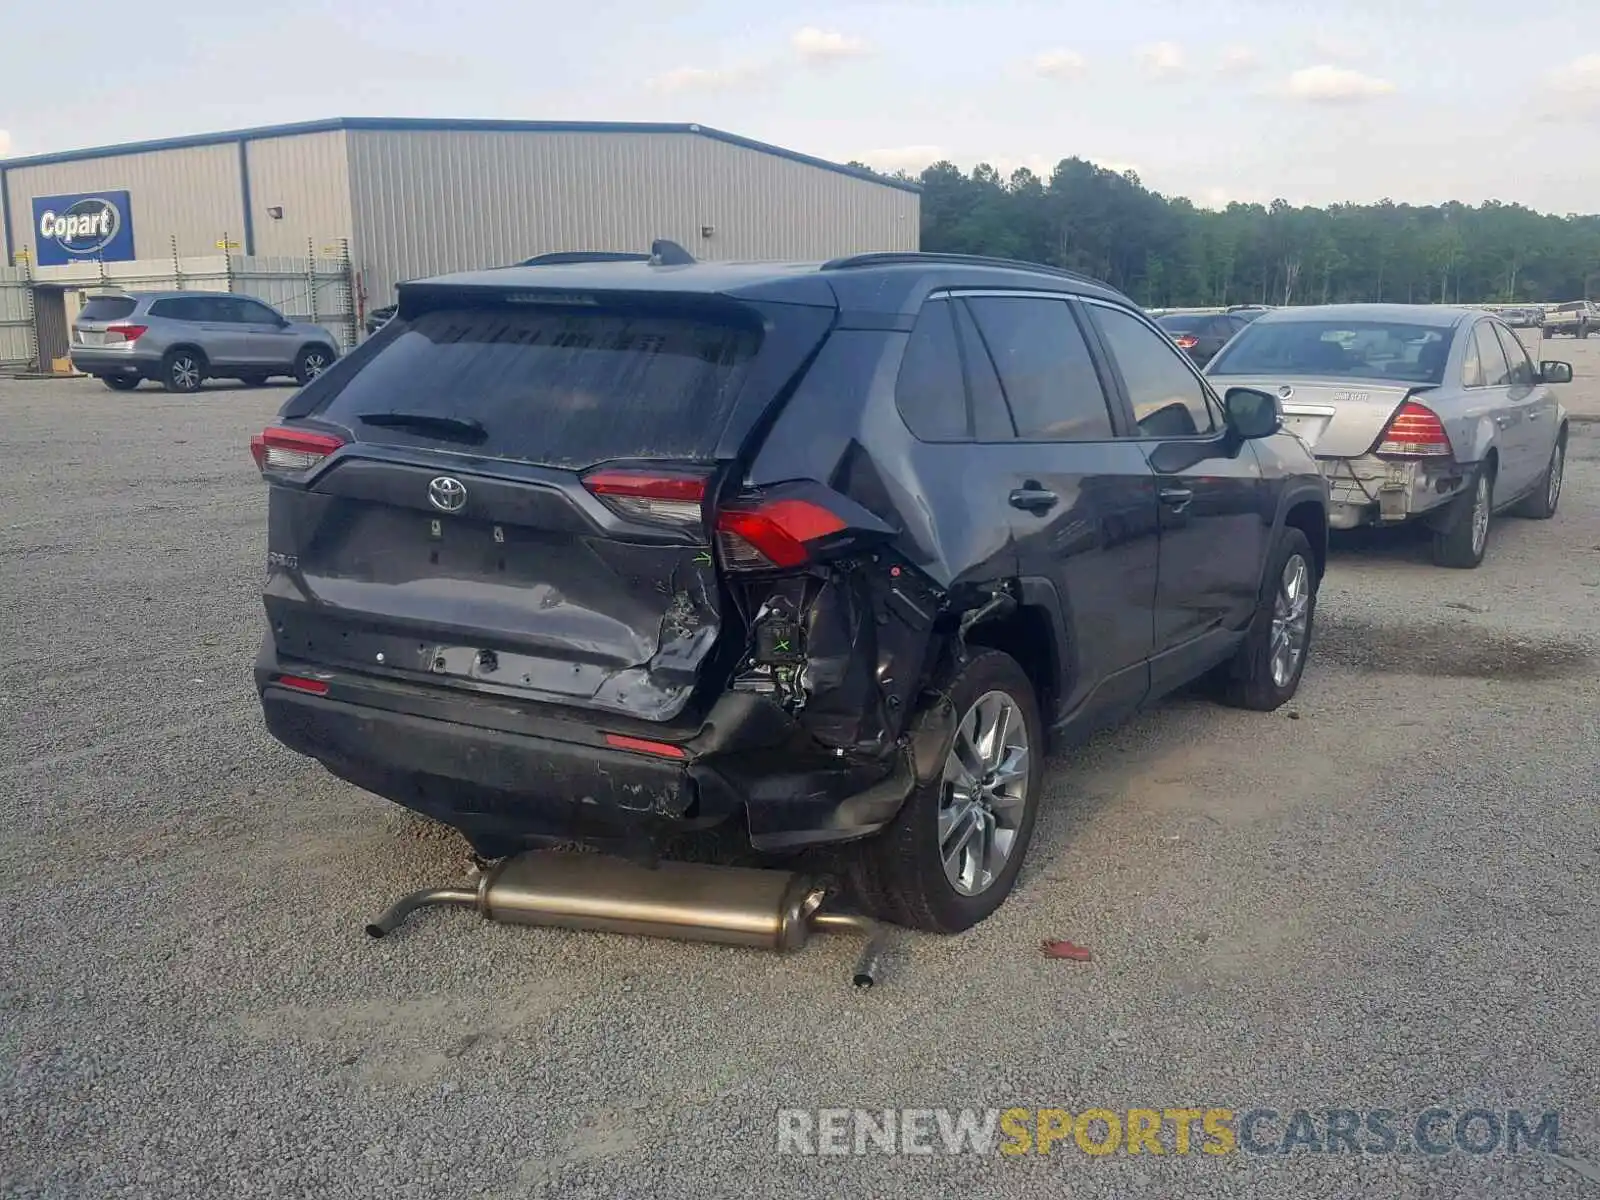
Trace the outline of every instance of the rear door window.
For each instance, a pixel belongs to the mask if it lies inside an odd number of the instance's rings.
[[[924,304],[909,339],[896,384],[896,402],[902,417],[916,438],[926,443],[969,440],[970,436],[966,391],[950,301],[939,299]]]
[[[419,428],[364,423],[363,414],[422,413],[481,425],[484,436],[469,447],[471,452],[566,468],[585,467],[616,458],[701,460],[712,455],[761,338],[758,329],[701,316],[641,312],[483,307],[438,309],[417,315],[364,364],[326,374],[315,415],[348,427],[366,442],[464,449],[461,441]]]
[[[1493,330],[1491,322],[1483,321],[1474,328],[1474,337],[1481,366],[1484,386],[1492,387],[1506,386],[1509,382],[1509,368],[1505,355]]]
[[[1020,440],[1033,441],[1100,441],[1114,438],[1108,403],[1086,342],[1065,299],[987,295],[966,300],[996,370]]]
[[[124,319],[134,311],[136,304],[135,299],[124,297],[99,297],[89,297],[78,312],[78,320],[92,322],[106,322]]]

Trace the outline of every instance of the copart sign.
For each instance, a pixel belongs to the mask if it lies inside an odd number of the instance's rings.
[[[93,193],[32,198],[35,261],[38,266],[57,266],[80,261],[118,262],[132,260],[136,256],[128,191],[107,191]]]

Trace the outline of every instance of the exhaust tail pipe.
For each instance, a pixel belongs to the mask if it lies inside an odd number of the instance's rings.
[[[879,979],[889,931],[864,916],[821,912],[829,886],[813,876],[784,871],[665,861],[652,868],[609,856],[529,851],[493,864],[479,876],[476,887],[427,889],[404,896],[365,928],[372,938],[388,936],[416,909],[439,905],[471,906],[487,919],[503,923],[648,936],[759,948],[785,953],[801,949],[813,931],[850,932],[866,938],[852,978],[857,988],[871,988]]]

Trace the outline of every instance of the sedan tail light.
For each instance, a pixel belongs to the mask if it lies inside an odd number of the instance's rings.
[[[301,472],[314,467],[346,443],[338,435],[277,427],[269,427],[261,433],[252,436],[250,443],[251,454],[259,469],[264,473],[271,471]]]
[[[1402,404],[1391,419],[1382,437],[1377,454],[1407,457],[1453,456],[1453,450],[1446,431],[1438,416],[1430,409],[1415,401],[1408,400]]]
[[[1176,345],[1181,349],[1187,350],[1192,349],[1198,345],[1198,339],[1191,335],[1181,335],[1176,340]]]

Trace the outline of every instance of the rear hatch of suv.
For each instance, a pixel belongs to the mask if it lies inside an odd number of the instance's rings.
[[[653,286],[601,291],[527,285],[527,272],[496,286],[492,273],[402,286],[397,319],[295,396],[251,449],[271,485],[266,607],[279,662],[302,662],[666,723],[684,713],[724,625],[718,558],[752,548],[737,538],[713,552],[716,499],[739,481],[741,453],[826,335],[835,315],[831,290],[818,280],[801,303]],[[759,522],[745,531],[759,543],[765,532]]]
[[[96,347],[131,342],[144,332],[144,328],[128,325],[127,320],[137,307],[137,300],[131,296],[103,294],[88,297],[72,323],[72,341],[75,346]]]

